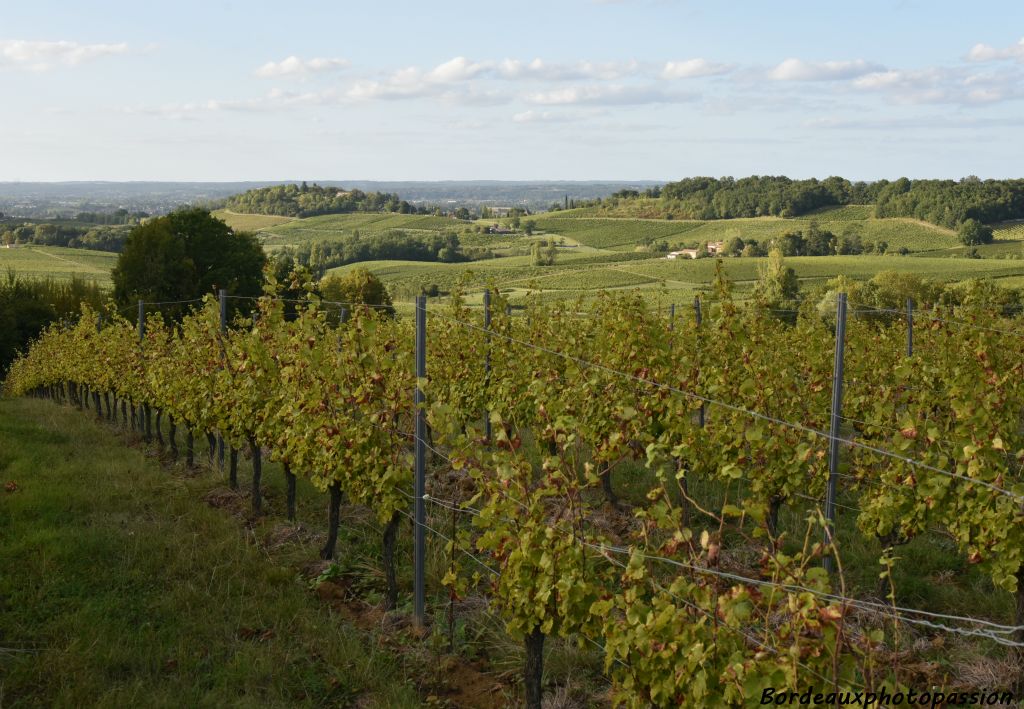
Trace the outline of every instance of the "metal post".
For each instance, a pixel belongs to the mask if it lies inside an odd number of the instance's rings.
[[[506,316],[511,317],[512,313],[512,307],[510,303],[507,303],[505,308],[505,312]]]
[[[836,329],[830,431],[829,446],[829,475],[825,505],[826,525],[824,532],[824,541],[827,546],[832,544],[834,540],[835,503],[839,468],[839,452],[844,361],[845,338],[847,307],[847,293],[839,293],[837,305],[837,322]],[[834,562],[831,555],[825,554],[824,563],[825,570],[831,573],[834,567]]]
[[[669,329],[670,331],[674,330],[675,310],[675,303],[671,303],[669,311]]]
[[[226,337],[227,323],[227,293],[226,289],[220,289],[218,293],[219,301],[220,329],[222,340]],[[218,469],[222,471],[224,469],[225,457],[225,448],[224,439],[222,433],[218,430],[217,439],[217,453]]]
[[[145,318],[144,301],[140,300],[138,302],[138,312],[137,325],[138,337],[140,341],[143,339],[145,332]]]
[[[700,297],[697,295],[694,300],[695,317],[697,329],[702,325],[702,313]],[[705,425],[706,417],[706,411],[705,404],[702,403],[699,410],[698,417],[699,425],[702,429]]]
[[[487,331],[486,338],[487,343],[485,351],[485,358],[484,367],[485,371],[484,390],[486,396],[489,389],[489,384],[491,368],[491,338],[490,334],[491,322],[491,294],[489,289],[483,293],[484,317],[484,329]],[[485,419],[485,440],[489,443],[491,439],[492,432],[489,411],[485,409],[484,413]]]
[[[415,334],[415,364],[417,384],[414,394],[414,403],[416,411],[415,428],[414,543],[414,623],[420,630],[425,627],[425,480],[426,428],[425,412],[422,407],[424,396],[418,384],[420,379],[426,377],[426,298],[418,295],[416,299]]]
[[[227,323],[227,293],[226,289],[220,289],[219,294],[220,330],[222,336],[226,335]]]
[[[907,357],[913,357],[913,306],[914,304],[912,299],[908,298],[906,302],[907,335]]]
[[[340,307],[340,323],[346,323],[348,319],[348,309],[345,307]]]
[[[97,315],[96,328],[97,332],[100,332],[102,328],[103,321],[103,317],[102,313],[101,313]]]

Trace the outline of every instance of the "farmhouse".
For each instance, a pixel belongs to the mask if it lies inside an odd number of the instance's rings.
[[[698,256],[699,249],[691,248],[669,252],[665,258],[670,259],[685,258],[696,259]],[[706,242],[705,248],[707,255],[715,255],[720,253],[724,247],[724,242],[720,241],[714,242]]]
[[[670,259],[685,258],[696,259],[697,257],[698,249],[684,249],[668,253],[665,258]]]

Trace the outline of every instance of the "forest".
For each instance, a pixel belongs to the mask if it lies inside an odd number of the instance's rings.
[[[480,249],[463,250],[458,235],[453,232],[416,235],[400,230],[391,230],[363,236],[357,231],[349,239],[309,242],[296,247],[286,247],[279,252],[280,256],[290,257],[298,264],[308,267],[317,278],[322,277],[329,269],[352,263],[375,260],[399,260],[454,263],[490,257],[490,252]]]
[[[253,189],[226,199],[225,206],[228,210],[242,213],[297,217],[301,218],[329,214],[360,212],[383,212],[416,213],[420,210],[393,194],[377,192],[365,192],[355,189],[349,190],[339,187],[326,187],[302,182],[302,185],[290,184]]]
[[[952,229],[969,219],[987,223],[1024,218],[1024,179],[984,180],[971,176],[958,180],[912,180],[905,178],[869,182],[849,180],[834,176],[821,180],[816,179],[796,180],[783,176],[751,176],[738,179],[732,178],[692,177],[645,190],[621,190],[596,204],[609,211],[625,208],[638,201],[655,202],[662,215],[674,218],[707,220],[769,216],[782,217],[798,217],[823,208],[855,204],[875,204],[875,218],[903,217],[917,219]]]
[[[96,215],[97,221],[88,221],[79,219],[69,222],[56,220],[39,222],[20,220],[10,220],[0,221],[0,245],[20,245],[27,244],[89,249],[116,253],[122,250],[132,227],[127,223],[105,223],[99,220],[103,215]]]

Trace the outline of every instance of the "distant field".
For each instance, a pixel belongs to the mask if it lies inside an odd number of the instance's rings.
[[[469,264],[432,264],[404,261],[373,261],[334,269],[331,273],[341,273],[357,266],[369,269],[404,297],[425,286],[436,285],[445,292],[461,285],[468,290],[496,287],[509,293],[513,302],[540,290],[552,297],[595,295],[600,289],[641,288],[651,301],[672,300],[679,302],[696,292],[706,290],[714,275],[715,259],[687,260],[649,259],[602,263],[561,262],[553,267],[535,267],[524,256]],[[908,271],[927,277],[953,281],[975,278],[1024,279],[1024,262],[989,259],[955,259],[944,257],[849,256],[787,258],[786,263],[794,268],[800,280],[806,285],[843,275],[865,281],[882,271]],[[724,260],[725,271],[741,293],[752,285],[765,258],[733,258]]]
[[[293,221],[293,219],[288,217],[254,214],[241,214],[225,210],[218,210],[211,213],[215,217],[224,221],[233,229],[237,231],[257,231]]]
[[[295,245],[311,241],[324,240],[348,236],[357,230],[365,234],[393,229],[439,231],[457,230],[466,227],[467,223],[447,218],[427,215],[416,215],[365,213],[355,214],[326,215],[297,220],[265,227],[261,230],[266,242],[275,245]]]
[[[887,242],[889,250],[895,250],[904,247],[911,251],[930,250],[955,246],[959,243],[954,232],[911,220],[900,219],[830,220],[826,213],[815,219],[821,227],[840,236],[858,234],[863,242]],[[725,241],[731,238],[754,239],[761,243],[794,231],[808,232],[812,219],[788,219],[763,217],[761,218],[723,220],[705,222],[698,228],[684,235],[687,240],[708,241]]]
[[[472,224],[430,215],[363,213],[321,216],[304,219],[232,213],[222,210],[215,213],[237,229],[258,231],[267,251],[314,241],[350,239],[356,231],[367,235],[398,228],[416,234],[456,231],[465,246],[489,247],[498,259],[456,264],[397,261],[375,261],[359,264],[379,274],[402,301],[430,285],[449,292],[460,284],[474,292],[486,286],[504,288],[515,300],[542,291],[545,298],[589,296],[602,289],[640,288],[653,300],[677,300],[707,288],[713,276],[715,260],[668,260],[642,249],[642,244],[662,240],[674,246],[736,238],[766,242],[789,231],[807,230],[812,220],[837,234],[858,234],[864,242],[888,241],[890,251],[905,247],[914,256],[807,257],[786,259],[805,284],[842,275],[865,280],[882,270],[907,271],[952,281],[975,277],[993,277],[1008,285],[1024,280],[1024,221],[996,225],[997,243],[977,248],[981,259],[962,259],[966,251],[952,231],[909,219],[873,219],[870,204],[824,209],[796,220],[771,217],[709,221],[695,221],[596,217],[594,207],[533,215],[538,231],[532,238],[521,234],[493,235],[466,231]],[[52,247],[0,248],[0,272],[10,265],[23,274],[66,278],[77,275],[107,284],[116,254]],[[742,293],[756,278],[763,259],[733,258],[724,260],[726,271]],[[529,252],[535,240],[560,237],[556,266],[536,267]],[[333,269],[334,274],[355,266]]]
[[[997,240],[1009,240],[1024,241],[1024,220],[1014,220],[1016,221],[1004,222],[994,226],[994,235]]]
[[[584,211],[558,212],[536,218],[538,228],[554,233],[567,235],[588,246],[617,250],[628,250],[645,240],[666,240],[671,246],[714,241],[726,241],[735,237],[745,240],[752,239],[762,243],[794,231],[807,231],[813,219],[821,227],[838,235],[857,234],[865,242],[887,242],[889,249],[894,250],[904,247],[911,251],[921,251],[952,247],[959,244],[955,232],[911,219],[871,219],[872,206],[860,205],[823,210],[803,218],[788,219],[767,217],[704,221],[647,220],[564,216]],[[1024,239],[1024,228],[1019,238]]]
[[[10,268],[22,276],[33,277],[51,277],[57,279],[69,279],[75,276],[103,284],[110,284],[110,272],[117,260],[117,254],[92,250],[42,246],[27,246],[14,248],[0,248],[0,275]]]
[[[836,222],[871,219],[874,215],[874,205],[846,205],[835,207],[825,207],[810,213],[803,216],[806,219],[817,219],[822,222],[827,221]]]
[[[683,235],[701,226],[703,222],[697,222],[615,219],[566,218],[550,217],[536,219],[538,228],[551,233],[570,236],[578,243],[595,248],[612,249],[627,247],[634,247],[645,240],[663,240],[674,241],[684,238]]]

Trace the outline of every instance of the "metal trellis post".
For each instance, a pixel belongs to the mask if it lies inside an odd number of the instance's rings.
[[[702,323],[702,311],[700,297],[695,295],[694,304],[696,325],[699,329]],[[706,417],[706,408],[704,403],[702,403],[699,410],[698,417],[699,425],[702,429],[705,425]]]
[[[829,474],[825,504],[826,526],[824,533],[824,541],[826,545],[834,544],[834,528],[836,496],[839,467],[841,413],[847,304],[847,295],[839,292],[837,306],[837,322],[835,336],[835,348],[829,444]],[[826,554],[824,561],[824,568],[831,573],[834,568],[834,560],[830,554]]]
[[[414,546],[414,620],[417,627],[421,629],[425,627],[425,478],[426,428],[425,412],[422,407],[424,399],[423,393],[419,386],[419,379],[426,377],[426,296],[417,296],[416,301],[415,334],[415,365],[417,384],[414,392],[415,424]]]
[[[220,331],[222,340],[226,337],[227,325],[227,293],[226,289],[220,289],[218,294],[219,298]],[[222,433],[218,431],[217,440],[217,451],[218,469],[223,471],[225,460],[225,448],[224,439]]]
[[[486,396],[489,386],[491,367],[491,338],[490,334],[491,322],[491,294],[489,288],[483,293],[484,317],[484,328],[487,332],[486,336],[487,342],[485,353],[485,360],[484,367],[485,371],[484,390]],[[485,440],[489,443],[491,439],[492,432],[489,411],[485,408],[484,412],[485,422]]]
[[[913,357],[913,306],[914,304],[912,299],[908,298],[906,302],[907,334],[907,357]]]

